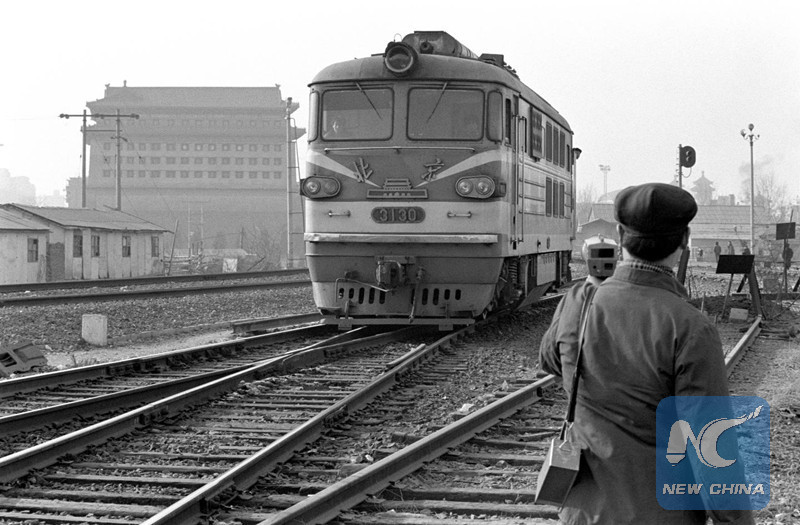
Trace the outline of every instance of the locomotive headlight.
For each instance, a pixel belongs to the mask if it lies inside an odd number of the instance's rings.
[[[478,180],[476,185],[476,189],[479,194],[485,196],[491,195],[494,191],[494,184],[493,180],[486,178],[482,178]]]
[[[494,195],[496,187],[495,181],[491,178],[486,176],[478,176],[476,177],[463,177],[458,180],[455,187],[457,194],[463,197],[472,198],[485,199]]]
[[[303,186],[303,193],[307,196],[313,196],[319,193],[322,187],[321,183],[318,179],[310,178],[304,181]]]
[[[473,190],[474,186],[472,180],[467,178],[459,179],[456,185],[456,190],[459,195],[467,197]]]
[[[408,45],[401,42],[390,42],[387,47],[384,53],[384,64],[389,71],[398,76],[404,76],[413,70],[417,62],[417,54],[415,50]]]
[[[301,186],[303,195],[309,198],[326,198],[336,196],[341,191],[341,183],[336,179],[328,177],[316,177],[314,176],[304,179]]]

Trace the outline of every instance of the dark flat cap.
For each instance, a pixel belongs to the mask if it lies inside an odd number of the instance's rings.
[[[615,217],[629,235],[645,238],[654,238],[682,233],[697,213],[697,205],[692,195],[679,187],[663,183],[649,183],[640,185],[628,187],[618,194],[615,201]]]

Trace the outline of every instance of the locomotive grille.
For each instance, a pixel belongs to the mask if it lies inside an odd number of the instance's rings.
[[[339,298],[345,298],[357,304],[385,304],[387,293],[371,287],[361,286],[340,286],[337,291]],[[456,301],[460,301],[462,297],[462,290],[457,288],[456,289],[433,287],[426,287],[421,289],[420,300],[420,305],[438,305],[452,300]],[[414,292],[412,290],[411,299],[412,303],[415,299]]]

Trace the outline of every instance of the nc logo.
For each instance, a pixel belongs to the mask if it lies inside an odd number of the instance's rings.
[[[758,416],[763,406],[762,404],[751,413],[740,417],[731,419],[721,418],[710,421],[700,431],[696,437],[689,423],[683,420],[675,421],[671,428],[668,442],[666,458],[671,464],[676,465],[685,458],[689,439],[693,445],[699,460],[706,466],[714,468],[723,468],[734,464],[736,460],[725,459],[719,455],[717,448],[718,439],[727,430],[742,424]]]

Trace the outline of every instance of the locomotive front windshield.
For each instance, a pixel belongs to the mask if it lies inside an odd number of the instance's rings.
[[[417,88],[409,91],[408,137],[417,140],[435,139],[478,140],[482,138],[483,122],[483,94],[480,90],[448,89],[446,84],[438,88]]]
[[[376,89],[340,90],[331,90],[324,93],[322,103],[323,110],[322,117],[322,138],[326,140],[377,140],[390,138],[392,133],[393,98],[391,89],[380,88]]]

